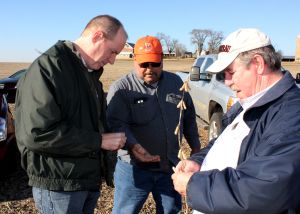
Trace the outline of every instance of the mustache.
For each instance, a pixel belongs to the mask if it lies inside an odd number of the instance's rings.
[[[157,78],[158,74],[153,72],[148,72],[143,74],[145,75],[143,76],[149,75],[156,76]]]

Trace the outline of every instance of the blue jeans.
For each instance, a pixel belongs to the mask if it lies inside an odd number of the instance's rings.
[[[100,195],[100,191],[76,191],[72,192],[56,191],[51,191],[39,188],[33,187],[32,189],[34,201],[37,208],[42,214],[83,214],[81,213],[88,214],[93,214],[97,203],[97,201]]]
[[[156,204],[156,213],[169,213],[167,214],[180,213],[181,211],[181,196],[174,190],[173,183],[171,177],[171,173],[153,172],[142,169],[136,166],[133,166],[128,163],[118,160],[114,176],[115,185],[113,214],[133,214],[137,213],[138,214],[147,199],[151,191]]]

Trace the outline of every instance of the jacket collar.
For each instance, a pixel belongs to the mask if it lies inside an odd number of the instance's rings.
[[[292,87],[295,85],[295,81],[289,71],[283,71],[284,74],[282,78],[271,88],[251,107],[249,108],[251,109],[253,108],[262,106],[280,97],[281,96]],[[225,115],[222,120],[223,126],[224,127],[231,123],[234,119],[243,109],[239,102],[236,102]]]
[[[72,51],[72,52],[77,58],[79,60],[81,65],[85,68],[87,72],[91,72],[92,73],[99,79],[103,73],[104,69],[102,66],[100,69],[96,70],[89,70],[86,66],[85,62],[82,57],[81,57],[79,52],[77,51],[75,46],[74,43],[68,40],[60,40],[59,39],[58,44],[65,45],[68,49]]]

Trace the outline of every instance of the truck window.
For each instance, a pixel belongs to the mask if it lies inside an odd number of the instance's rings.
[[[216,80],[222,82],[226,81],[225,80],[225,72],[223,71],[216,74]]]
[[[198,58],[194,66],[196,66],[200,68],[201,68],[202,65],[205,59],[206,58],[201,58],[203,57],[199,58]]]
[[[211,64],[213,64],[214,60],[210,58],[207,58],[206,63],[203,69],[203,71],[207,71],[206,70]]]

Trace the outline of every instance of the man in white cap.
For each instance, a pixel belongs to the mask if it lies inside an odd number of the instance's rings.
[[[217,61],[208,68],[211,73],[225,72],[225,84],[235,91],[239,100],[227,113],[223,119],[224,130],[220,136],[210,142],[208,146],[187,160],[182,161],[178,164],[172,177],[175,189],[182,195],[186,195],[188,204],[198,213],[266,213],[298,213],[300,209],[300,110],[300,91],[295,84],[294,79],[288,71],[281,71],[281,56],[275,50],[268,36],[256,29],[239,29],[228,36],[220,47]]]

